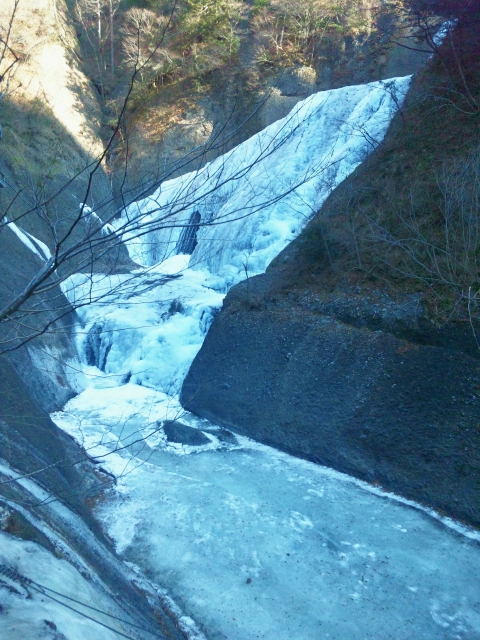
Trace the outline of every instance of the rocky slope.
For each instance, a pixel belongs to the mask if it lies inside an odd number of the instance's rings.
[[[145,195],[145,181],[158,183],[166,173],[170,177],[192,170],[232,148],[288,113],[297,102],[313,92],[413,73],[425,63],[429,53],[400,46],[415,31],[403,21],[396,6],[383,2],[378,6],[369,0],[360,4],[349,0],[341,5],[330,0],[323,3],[293,1],[289,3],[259,0],[241,3],[227,0],[204,6],[196,0],[178,4],[172,15],[170,5],[154,0],[146,5],[138,0],[117,4],[110,25],[107,7],[98,16],[92,5],[70,1],[66,3],[70,24],[75,26],[78,40],[74,49],[81,62],[81,69],[93,82],[102,114],[101,136],[107,141],[124,103],[132,71],[132,34],[141,26],[135,45],[139,48],[142,63],[152,51],[152,41],[160,37],[161,49],[141,70],[129,99],[120,135],[116,136],[115,147],[108,155],[107,161],[118,203],[120,191],[136,196]],[[103,48],[98,51],[99,21],[103,24]]]
[[[479,406],[480,362],[473,345],[468,355],[461,340],[426,330],[415,299],[393,300],[382,291],[363,292],[361,297],[349,291],[341,301],[336,294],[332,305],[318,300],[307,290],[290,295],[273,285],[271,289],[264,285],[269,275],[252,278],[248,284],[239,285],[229,294],[185,380],[181,396],[184,406],[198,415],[267,444],[370,481],[470,523],[480,525],[479,482],[480,458]]]

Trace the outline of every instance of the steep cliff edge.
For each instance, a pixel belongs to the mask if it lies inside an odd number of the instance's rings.
[[[477,279],[476,263],[469,248],[455,243],[455,260],[451,260],[452,236],[445,237],[446,201],[451,202],[440,175],[454,179],[459,162],[464,169],[477,154],[478,112],[473,101],[470,111],[452,98],[451,82],[455,61],[446,53],[417,78],[405,110],[393,124],[386,139],[376,153],[335,191],[299,238],[286,248],[262,275],[248,279],[231,290],[187,376],[182,389],[182,403],[188,410],[260,441],[372,482],[479,527],[480,523],[480,408],[479,395],[480,355],[476,341],[477,301],[471,293]],[[460,53],[470,94],[478,97],[478,54],[475,27],[462,25],[455,34],[455,52]],[[466,220],[465,208],[456,206],[454,220]],[[469,220],[479,220],[476,205],[469,209]],[[455,195],[461,186],[465,197],[470,188],[456,181]]]

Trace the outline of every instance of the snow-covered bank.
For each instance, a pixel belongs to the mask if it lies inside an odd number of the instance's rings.
[[[79,640],[88,637],[109,640],[123,636],[129,638],[161,637],[150,619],[145,619],[145,609],[135,610],[134,600],[125,590],[126,585],[138,582],[137,574],[106,549],[80,516],[56,499],[31,477],[19,474],[4,461],[0,459],[0,476],[3,483],[16,480],[9,498],[3,497],[0,506],[0,528],[15,534],[0,531],[0,628],[2,640],[24,640],[28,638],[54,638],[58,640]],[[149,605],[161,618],[165,615],[158,603],[159,595],[154,587],[143,580],[142,589],[151,596]],[[36,532],[36,538],[40,543],[20,540],[24,529]],[[110,582],[114,576],[115,589],[99,576],[101,564],[104,577]],[[24,523],[16,519],[14,514],[18,514]]]
[[[35,586],[26,589],[21,587],[18,581],[10,580],[0,574],[0,589],[2,622],[0,622],[1,636],[3,640],[17,640],[29,638],[50,638],[74,640],[83,640],[88,637],[104,640],[116,640],[119,636],[118,632],[128,637],[139,637],[135,630],[130,634],[131,628],[115,619],[125,615],[111,597],[98,586],[89,582],[67,561],[56,557],[35,543],[22,541],[0,531],[0,564],[15,568],[17,572],[53,590],[42,593]],[[92,602],[96,609],[104,610],[108,615],[98,613],[91,610]],[[81,614],[97,619],[101,625]],[[87,604],[87,608],[83,606],[79,602]],[[110,629],[102,627],[103,623]]]

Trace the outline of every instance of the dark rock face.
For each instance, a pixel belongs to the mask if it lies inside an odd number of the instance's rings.
[[[183,386],[182,403],[188,410],[224,426],[291,453],[373,482],[475,525],[480,526],[480,360],[455,337],[439,339],[434,325],[430,338],[424,325],[420,332],[418,322],[409,333],[422,341],[403,339],[388,331],[388,323],[397,316],[408,325],[405,315],[392,309],[386,321],[375,330],[341,321],[333,310],[284,298],[276,299],[264,292],[270,277],[268,273],[233,288],[226,299],[224,309],[215,320]],[[252,298],[252,291],[263,294]]]
[[[90,328],[85,341],[85,357],[88,365],[92,366],[97,366],[100,370],[105,371],[106,362],[112,346],[110,333],[102,337],[103,327],[100,323],[96,323]]]
[[[194,446],[199,446],[210,443],[210,441],[200,430],[176,421],[168,421],[164,423],[163,428],[169,442],[179,443]]]
[[[201,216],[199,212],[195,211],[190,217],[188,224],[183,230],[178,241],[176,249],[177,254],[192,254],[198,243],[197,238]]]
[[[67,402],[75,393],[76,389],[72,388],[69,383],[71,368],[67,364],[76,359],[75,345],[70,338],[71,327],[74,321],[69,304],[63,296],[59,287],[54,287],[43,296],[34,296],[26,302],[23,309],[0,324],[0,366],[2,373],[7,361],[15,370],[35,400],[45,412],[57,410]],[[42,266],[42,261],[20,241],[7,226],[0,235],[0,267],[2,275],[0,279],[0,308],[6,307],[15,295],[21,292]],[[1,384],[7,387],[10,380],[5,376]]]
[[[65,433],[59,429],[32,396],[27,386],[7,359],[2,359],[0,374],[0,425],[0,442],[1,456],[19,472],[27,474],[33,473],[33,479],[39,482],[50,492],[61,499],[73,510],[80,514],[90,527],[94,528],[94,521],[84,504],[83,499],[98,483],[84,451]]]

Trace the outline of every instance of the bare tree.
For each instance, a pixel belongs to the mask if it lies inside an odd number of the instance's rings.
[[[19,63],[21,58],[20,43],[13,41],[12,29],[17,15],[19,5],[21,0],[14,0],[13,6],[9,14],[5,15],[0,14],[2,21],[5,19],[5,23],[0,25],[0,101],[10,93],[14,88],[12,85],[16,68]]]
[[[103,34],[102,21],[105,0],[75,0],[75,10],[76,18],[82,26],[82,31],[90,47],[90,51],[94,58],[98,76],[97,86],[103,98],[105,97],[105,84],[104,80],[105,66],[105,60],[104,51],[105,39]],[[91,32],[92,23],[96,25],[94,38]]]
[[[215,226],[233,222],[256,213],[272,203],[272,196],[268,194],[253,205],[229,213],[226,217],[218,216],[210,220],[190,222],[189,217],[182,219],[182,214],[206,199],[214,197],[219,190],[245,176],[258,164],[274,153],[295,131],[295,126],[285,138],[280,130],[275,139],[258,151],[249,164],[231,172],[226,172],[223,163],[210,175],[206,190],[203,181],[197,181],[195,173],[179,190],[174,200],[166,204],[153,205],[146,211],[139,211],[122,219],[121,223],[113,225],[118,212],[107,213],[111,201],[99,202],[97,209],[102,218],[86,204],[89,200],[95,174],[101,170],[102,162],[110,146],[114,146],[115,132],[101,156],[89,163],[85,170],[88,180],[83,202],[76,213],[51,220],[46,208],[57,196],[59,192],[23,211],[16,221],[20,223],[23,217],[38,216],[49,230],[53,245],[48,255],[44,255],[43,263],[21,292],[15,292],[10,303],[0,310],[0,323],[18,317],[24,319],[36,311],[29,307],[29,302],[49,292],[73,273],[92,269],[108,255],[116,255],[114,249],[122,246],[123,238],[135,239],[160,230],[206,226]],[[322,171],[327,173],[330,165],[327,161],[323,166],[313,168],[293,184],[288,183],[284,191],[275,195],[276,202]],[[191,162],[192,158],[202,159],[207,150],[200,148],[186,158],[184,162]],[[179,168],[177,164],[160,177],[159,184]],[[125,207],[133,201],[127,190],[122,193]],[[0,227],[0,231],[12,224],[4,214]],[[214,139],[207,151],[213,150],[217,144],[221,149],[221,139]],[[151,192],[156,185],[144,184],[144,188]],[[62,189],[75,181],[74,177]],[[109,267],[115,269],[115,263]],[[288,128],[288,121],[283,127]],[[120,119],[117,128],[121,126]]]
[[[121,31],[124,37],[123,42],[124,61],[128,68],[138,68],[143,79],[151,72],[157,74],[167,71],[168,66],[173,64],[173,59],[166,46],[159,47],[157,41],[158,33],[164,31],[169,21],[167,17],[159,16],[149,9],[133,8],[126,13]]]
[[[412,50],[434,55],[436,60],[441,62],[449,77],[449,90],[451,97],[443,95],[441,100],[461,111],[472,114],[479,113],[480,105],[472,87],[473,82],[467,70],[472,68],[471,61],[472,51],[479,46],[480,5],[479,0],[393,0],[387,7],[393,8],[399,18],[396,22],[392,22],[389,27],[382,27],[391,43]],[[382,8],[378,13],[382,16]],[[460,97],[461,101],[456,100]]]
[[[157,231],[179,228],[195,230],[204,225],[220,225],[252,215],[273,202],[268,194],[253,205],[229,214],[228,218],[217,218],[190,222],[190,210],[202,200],[215,198],[220,189],[246,175],[260,162],[268,157],[287,140],[282,131],[253,158],[248,166],[229,173],[222,164],[217,167],[206,188],[194,175],[179,191],[174,201],[118,220],[118,214],[129,206],[134,200],[152,193],[161,183],[194,163],[201,168],[208,154],[218,154],[236,131],[226,133],[222,127],[212,136],[208,144],[192,150],[185,157],[164,169],[153,181],[140,175],[133,185],[129,181],[128,110],[134,88],[148,70],[166,59],[164,44],[175,8],[174,4],[169,18],[158,19],[152,12],[140,8],[127,12],[126,42],[129,47],[131,70],[129,86],[114,126],[102,152],[96,157],[90,157],[78,171],[50,193],[25,184],[22,189],[11,191],[0,218],[0,233],[13,229],[36,254],[34,272],[19,290],[11,290],[7,301],[0,310],[0,320],[5,332],[3,342],[5,350],[13,349],[51,329],[59,318],[71,312],[71,307],[59,292],[58,285],[77,272],[93,272],[97,269],[114,272],[129,260],[122,240],[139,238]],[[117,198],[107,197],[96,202],[93,193],[95,180],[104,170],[106,159],[113,153],[121,154],[123,166]],[[81,184],[86,184],[77,209],[59,210],[57,202],[65,191],[76,188]],[[99,45],[103,39],[101,5],[95,0],[77,0],[77,9],[81,12],[89,11],[98,18],[97,31]],[[22,222],[33,219],[42,226],[48,241],[46,247],[22,230]],[[315,171],[309,171],[298,183],[286,185],[284,193],[275,194],[276,201],[296,189],[301,183],[312,178]],[[317,167],[316,171],[327,171],[329,166]],[[13,10],[11,17],[11,26],[16,18]],[[86,304],[93,301],[89,299],[77,304]],[[8,38],[3,51],[8,51]],[[53,312],[45,314],[45,306]],[[287,135],[294,135],[295,126]],[[15,0],[15,11],[20,0]],[[15,208],[13,219],[10,213]]]
[[[114,38],[114,17],[120,5],[120,0],[108,0],[109,24],[110,53],[110,68],[111,74],[113,77],[115,70],[115,61]]]
[[[480,305],[479,262],[480,242],[480,146],[466,156],[446,161],[434,173],[436,191],[434,195],[439,207],[435,214],[426,215],[421,194],[422,184],[412,184],[406,193],[391,193],[391,203],[393,214],[390,219],[366,214],[371,240],[368,245],[371,256],[378,260],[390,271],[401,277],[420,284],[428,290],[436,301],[436,305],[444,314],[473,321],[479,317]],[[355,244],[357,229],[353,224]]]

